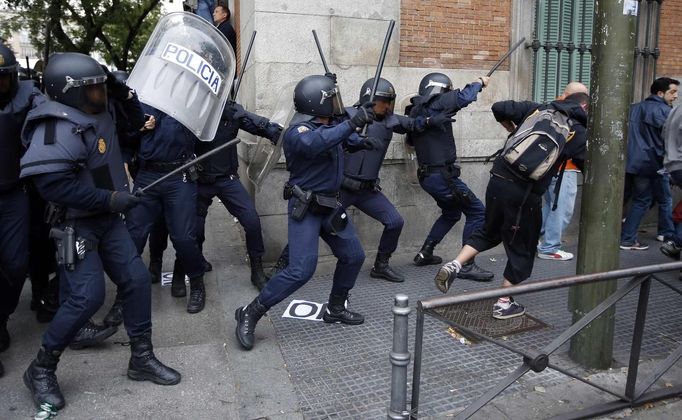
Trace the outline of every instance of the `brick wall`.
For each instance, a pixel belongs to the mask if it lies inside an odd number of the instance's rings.
[[[680,19],[682,16],[682,0],[665,0],[662,4],[659,37],[659,46],[661,54],[658,60],[656,72],[661,76],[663,75],[678,76],[682,75],[682,44],[680,40],[682,39],[682,23]]]
[[[478,69],[490,67],[509,47],[511,0],[402,0],[400,8],[400,65],[404,67],[425,67],[459,69]]]

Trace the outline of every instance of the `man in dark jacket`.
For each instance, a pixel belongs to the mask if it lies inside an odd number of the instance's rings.
[[[479,253],[492,248],[502,242],[508,259],[504,274],[503,287],[509,287],[525,280],[531,275],[542,222],[542,196],[563,162],[570,158],[582,170],[586,140],[587,109],[590,97],[584,93],[575,93],[562,100],[554,101],[546,105],[529,102],[504,101],[495,103],[491,109],[497,121],[510,131],[521,125],[526,118],[537,110],[552,108],[565,114],[570,118],[573,136],[566,144],[557,160],[544,176],[536,181],[527,181],[520,179],[507,163],[502,154],[494,162],[486,193],[485,224],[473,233],[456,258],[442,267],[435,278],[436,285],[441,292],[446,293],[462,267]],[[493,307],[493,317],[497,319],[507,319],[523,315],[526,309],[510,297],[499,298]]]
[[[214,23],[219,31],[226,37],[228,41],[236,55],[237,50],[236,47],[236,33],[233,27],[230,22],[230,18],[231,14],[229,9],[227,5],[223,3],[218,3],[215,7],[213,13],[213,19]]]
[[[641,220],[651,206],[653,195],[653,191],[658,190],[655,186],[660,185],[662,175],[658,172],[663,168],[663,157],[665,149],[662,134],[663,126],[671,109],[672,104],[677,98],[679,81],[665,77],[661,77],[655,80],[651,86],[651,95],[643,101],[633,105],[630,111],[628,134],[626,173],[631,184],[632,192],[632,203],[622,228],[620,248],[626,250],[648,250],[648,245],[637,240],[637,233]],[[659,213],[659,225],[663,225],[664,231],[670,234],[675,231],[672,224],[672,201],[668,198],[656,200],[660,203],[671,203]]]

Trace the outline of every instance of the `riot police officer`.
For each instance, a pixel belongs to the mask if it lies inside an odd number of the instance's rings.
[[[237,322],[236,335],[241,346],[248,351],[253,347],[256,323],[271,307],[284,299],[306,283],[313,276],[317,263],[319,236],[328,244],[338,259],[327,309],[322,319],[328,323],[341,322],[352,326],[365,322],[361,314],[352,312],[345,307],[349,290],[353,287],[365,256],[352,224],[337,199],[343,176],[343,148],[383,147],[380,142],[370,137],[363,140],[354,133],[374,119],[371,103],[364,104],[350,120],[339,123],[333,120],[334,116],[343,114],[343,107],[335,84],[329,77],[314,75],[303,78],[294,88],[294,106],[296,111],[283,137],[283,147],[290,176],[284,190],[284,198],[288,200],[289,265],[270,280],[256,298],[249,305],[236,309],[235,316]]]
[[[488,83],[488,77],[483,77],[461,89],[452,90],[452,83],[449,77],[441,73],[430,73],[421,80],[419,87],[419,94],[411,100],[409,116],[415,118],[424,116],[427,120],[427,127],[424,131],[412,133],[408,136],[408,142],[414,146],[419,165],[418,174],[421,187],[432,196],[442,211],[441,215],[434,223],[420,251],[414,258],[414,263],[419,266],[434,264],[441,264],[443,258],[433,255],[434,248],[460,219],[463,212],[466,217],[462,243],[466,243],[469,237],[475,230],[483,225],[485,213],[484,205],[460,178],[460,168],[456,163],[457,156],[455,142],[452,130],[452,117],[461,109],[477,99],[477,95]],[[491,281],[494,274],[478,267],[472,259],[459,273],[459,277],[479,281]]]
[[[33,106],[45,101],[43,97],[30,81],[19,81],[17,72],[18,64],[12,51],[5,44],[0,44],[0,352],[4,351],[10,346],[10,338],[7,328],[8,317],[16,310],[28,268],[29,232],[29,203],[27,193],[19,178],[19,164],[23,149],[20,137],[21,129],[28,112]]]
[[[268,280],[263,270],[262,257],[265,251],[261,228],[260,219],[251,198],[239,179],[238,172],[238,156],[236,147],[229,147],[201,162],[199,166],[197,220],[197,236],[200,250],[205,239],[204,230],[208,209],[214,197],[218,197],[230,214],[236,217],[245,230],[246,243],[251,269],[251,283],[260,291]],[[196,150],[198,155],[202,155],[235,138],[240,129],[269,139],[274,143],[278,142],[282,127],[261,116],[248,112],[238,103],[231,102],[226,105],[214,140],[210,142],[197,141]]]
[[[30,178],[43,198],[54,204],[52,236],[57,240],[63,296],[61,306],[44,334],[39,352],[24,374],[24,382],[31,392],[36,405],[46,402],[61,410],[65,403],[55,373],[61,353],[78,331],[103,303],[105,293],[104,272],[116,283],[124,298],[124,324],[130,338],[131,352],[127,375],[134,380],[148,380],[165,385],[177,384],[181,378],[179,373],[161,363],[154,355],[151,340],[151,290],[149,276],[120,215],[138,203],[140,199],[130,194],[105,84],[107,77],[101,66],[89,56],[76,53],[52,54],[44,74],[46,92],[51,100],[33,109],[27,117],[21,139],[29,147],[21,162],[21,178]]]
[[[163,211],[167,228],[180,262],[190,279],[190,294],[187,303],[187,313],[199,313],[205,307],[204,266],[203,260],[196,238],[196,207],[197,199],[196,168],[192,167],[180,174],[170,177],[143,195],[141,204],[131,209],[126,216],[126,223],[132,238],[141,254],[154,223]],[[176,119],[153,107],[143,103],[144,113],[154,116],[156,123],[155,129],[143,133],[138,154],[138,163],[139,169],[135,178],[136,188],[143,188],[192,159],[194,155],[196,137]],[[179,283],[171,286],[171,294],[176,297],[186,296],[184,276]]]
[[[349,117],[353,117],[359,111],[358,106],[373,99],[376,118],[367,128],[367,136],[381,140],[382,147],[370,150],[364,150],[354,153],[345,153],[344,174],[340,196],[341,204],[347,208],[352,205],[382,223],[384,227],[375,261],[370,273],[371,277],[384,279],[394,282],[403,282],[404,276],[390,267],[388,263],[392,253],[396,250],[404,222],[402,217],[381,190],[379,183],[379,172],[394,132],[402,134],[414,131],[423,131],[425,127],[425,117],[414,119],[392,113],[396,96],[394,86],[387,80],[380,77],[374,97],[370,98],[374,78],[370,78],[362,85],[358,102],[352,107],[346,108]]]

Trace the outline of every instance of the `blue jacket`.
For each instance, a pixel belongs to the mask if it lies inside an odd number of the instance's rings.
[[[170,116],[155,108],[146,104],[142,103],[143,112],[154,116],[156,120],[156,124],[155,129],[144,132],[141,139],[140,147],[138,153],[139,158],[144,161],[169,162],[174,162],[188,159],[194,154],[196,137],[186,128],[181,123]]]
[[[670,106],[661,98],[655,95],[651,95],[643,101],[632,105],[629,117],[627,152],[626,173],[642,176],[653,176],[662,168],[665,149],[662,133],[663,126],[671,110]]]

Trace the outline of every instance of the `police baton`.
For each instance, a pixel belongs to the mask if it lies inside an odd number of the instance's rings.
[[[242,65],[231,96],[232,101],[236,101],[237,96],[241,83],[246,66],[248,62],[257,31],[254,30],[251,37]]]
[[[487,74],[486,77],[490,77],[501,65],[511,54],[513,52],[521,45],[525,42],[526,37],[523,37],[518,41],[499,59],[493,66]]]
[[[170,177],[182,172],[189,167],[195,165],[211,156],[228,147],[233,146],[239,143],[242,139],[236,138],[194,159],[187,162],[181,166],[161,177],[156,180],[150,184],[143,188],[140,188],[135,191],[134,195],[139,196],[143,195],[147,191]]]
[[[391,36],[395,25],[395,20],[391,19],[389,22],[389,26],[385,37],[383,45],[378,64],[376,70],[370,94],[370,101],[373,101],[378,85],[390,41]],[[364,126],[363,132],[363,136],[366,135],[367,129],[367,125]]]
[[[321,46],[317,35],[316,30],[312,30],[312,31],[317,48],[325,71],[325,73],[330,73],[330,71],[327,65]]]

